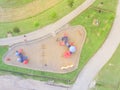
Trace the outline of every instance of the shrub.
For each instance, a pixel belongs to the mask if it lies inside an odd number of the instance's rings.
[[[74,3],[74,0],[68,0],[68,5],[71,7],[73,7]]]
[[[57,17],[57,13],[55,11],[53,12],[52,12],[50,16],[51,16],[52,19]]]
[[[17,27],[14,27],[13,30],[14,33],[19,33],[20,31],[21,30]]]
[[[38,21],[35,21],[34,24],[35,27],[38,27],[40,25]]]

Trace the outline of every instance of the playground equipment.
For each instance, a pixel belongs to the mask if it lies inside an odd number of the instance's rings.
[[[23,55],[23,50],[22,49],[18,49],[20,50],[16,51],[16,56],[18,57],[17,60],[17,61],[21,63],[26,64],[28,63],[28,57]]]
[[[4,60],[8,61],[12,60],[8,57]]]
[[[75,65],[72,64],[70,65],[69,65],[61,67],[62,70],[66,69],[71,68]]]
[[[69,50],[65,52],[64,55],[65,58],[69,58],[72,54],[76,52],[76,47],[72,44],[74,43],[69,43],[69,39],[67,35],[68,34],[63,34],[65,35],[61,38],[60,45],[63,46],[65,45],[68,49]]]

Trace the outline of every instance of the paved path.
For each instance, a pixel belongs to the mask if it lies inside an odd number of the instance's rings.
[[[0,76],[0,90],[67,90],[67,88],[55,86],[47,85],[46,83],[38,81],[28,79],[26,80],[27,79],[22,79],[18,77],[12,76]]]
[[[92,3],[96,0],[86,0],[85,2],[69,14],[63,17],[63,18],[52,24],[38,30],[28,34],[25,35],[28,37],[26,37],[28,41],[40,38],[51,33],[55,32],[60,28],[69,22],[74,18],[77,16],[86,9],[92,4],[94,4]],[[8,38],[0,39],[0,45],[12,45],[16,43],[23,42],[24,40],[24,38],[22,34],[21,36],[19,36]]]
[[[88,90],[88,86],[89,86],[91,82],[100,70],[109,60],[113,54],[120,43],[120,0],[119,1],[118,7],[117,9],[117,13],[112,29],[108,37],[103,45],[95,55],[89,60],[88,64],[87,64],[79,75],[76,81],[71,90]]]

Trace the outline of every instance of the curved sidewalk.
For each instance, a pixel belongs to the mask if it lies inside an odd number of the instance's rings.
[[[69,14],[63,17],[63,18],[52,24],[38,30],[25,35],[28,37],[26,37],[28,41],[40,38],[44,36],[52,33],[57,32],[57,30],[69,22],[77,16],[86,9],[92,4],[93,4],[95,0],[86,0],[84,3],[74,10]],[[8,38],[0,39],[0,45],[9,45],[9,46],[14,44],[17,43],[25,41],[24,40],[24,38],[22,34],[21,36],[19,36]]]
[[[110,33],[108,37],[103,45],[96,54],[92,57],[88,63],[84,68],[80,74],[79,75],[76,81],[71,90],[88,90],[89,86],[90,85],[92,81],[100,70],[109,60],[112,56],[115,51],[120,43],[120,0],[119,1],[117,10],[117,14],[115,20],[113,24],[113,26]]]

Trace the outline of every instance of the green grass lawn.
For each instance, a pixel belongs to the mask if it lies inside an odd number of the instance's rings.
[[[117,1],[119,0],[113,0],[114,4],[110,10],[109,7],[112,5],[108,4],[110,0],[97,0],[93,5],[77,17],[72,21],[69,23],[72,25],[81,25],[85,26],[87,33],[87,37],[84,45],[83,48],[81,55],[79,64],[78,69],[75,70],[75,71],[65,74],[61,74],[45,72],[36,71],[25,69],[23,69],[16,67],[17,68],[3,64],[0,60],[0,68],[9,70],[14,71],[24,72],[24,73],[36,75],[40,75],[44,76],[53,77],[58,79],[62,79],[60,80],[55,80],[57,81],[66,83],[68,82],[64,82],[63,78],[64,79],[67,80],[71,80],[70,84],[71,82],[72,84],[75,80],[77,76],[84,66],[92,56],[93,56],[103,43],[108,35],[110,30],[113,23],[113,22],[115,15],[115,10],[117,5]],[[107,11],[102,11],[100,14],[98,9],[97,11],[94,7],[98,5],[101,1],[105,2],[101,8],[106,7]],[[96,26],[91,23],[93,23],[93,19],[98,19],[99,21],[99,26]],[[2,56],[4,52],[4,48],[3,51],[0,47],[0,52],[2,52],[1,54]],[[33,77],[36,79],[38,79],[38,78],[37,78]],[[109,13],[108,8],[110,11]],[[41,79],[40,77],[39,80],[40,79]],[[46,81],[46,78],[45,79]]]
[[[96,83],[97,83],[94,89],[91,90],[120,90],[120,71],[119,73],[120,69],[120,44],[119,46],[114,54],[110,60],[102,69],[98,74],[96,78]]]
[[[66,15],[76,8],[78,6],[84,2],[86,0],[74,0],[74,4],[72,8],[68,5],[68,0],[61,0],[58,4],[53,7],[52,7],[49,9],[33,17],[18,21],[14,22],[0,22],[0,39],[1,37],[5,37],[7,36],[7,32],[11,31],[13,34],[14,35],[18,35],[28,33],[36,30],[44,26],[54,22]],[[20,29],[20,33],[15,33],[13,32],[13,28],[14,28],[17,27]]]
[[[0,0],[0,7],[5,8],[12,8],[19,7],[23,5],[33,1],[34,0]]]
[[[78,68],[79,67],[76,71],[77,74],[76,75],[79,73],[79,72],[84,66],[88,61],[96,52],[101,46],[104,42],[108,35],[112,26],[115,15],[115,9],[117,8],[115,8],[117,5],[117,1],[119,0],[114,0],[114,4],[115,2],[114,7],[112,4],[113,8],[111,8],[111,11],[113,12],[110,12],[102,11],[100,14],[98,10],[94,9],[95,4],[97,6],[101,1],[105,2],[103,1],[107,2],[103,4],[103,8],[105,5],[109,10],[110,4],[108,4],[109,2],[109,0],[97,0],[93,5],[80,15],[71,22],[71,25],[80,25],[78,24],[85,26],[87,33],[87,35],[85,43],[83,47],[83,50],[82,51],[80,60],[79,64]],[[96,26],[92,24],[94,19],[98,19],[99,21],[99,26]]]

